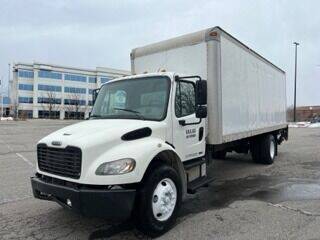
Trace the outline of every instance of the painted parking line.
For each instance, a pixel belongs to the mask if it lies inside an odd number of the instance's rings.
[[[0,139],[3,144],[8,148],[10,152],[12,152],[21,159],[29,165],[29,166],[34,167],[34,164],[29,160],[21,154],[14,151],[12,147],[4,141]]]
[[[34,167],[34,164],[22,155],[19,153],[14,153],[19,157],[25,162],[32,167]]]

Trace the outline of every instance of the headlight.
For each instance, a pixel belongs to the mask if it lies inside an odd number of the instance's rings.
[[[128,173],[134,170],[135,166],[135,160],[130,158],[126,158],[124,159],[120,159],[115,161],[109,162],[104,163],[99,166],[96,171],[96,175],[118,175]]]

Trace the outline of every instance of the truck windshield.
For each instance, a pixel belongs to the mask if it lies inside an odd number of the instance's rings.
[[[153,120],[158,121],[163,120],[166,116],[170,87],[170,81],[168,77],[160,76],[155,77],[135,78],[136,79],[121,80],[105,84],[100,90],[95,103],[91,114],[91,118],[130,119]]]

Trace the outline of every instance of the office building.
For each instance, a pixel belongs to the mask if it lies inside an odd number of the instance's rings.
[[[17,63],[13,65],[13,78],[10,92],[12,114],[17,115],[23,118],[44,118],[67,119],[82,119],[88,117],[91,110],[92,102],[92,91],[98,88],[104,83],[118,77],[129,75],[129,71],[120,70],[109,68],[97,67],[95,70],[40,63],[27,64],[25,63]]]

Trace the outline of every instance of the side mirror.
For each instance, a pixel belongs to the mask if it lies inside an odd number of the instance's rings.
[[[202,105],[198,105],[200,106],[197,106],[196,111],[196,118],[206,118],[207,116],[207,107]]]
[[[97,97],[100,90],[101,89],[94,89],[92,92],[92,106],[93,106],[95,102]]]
[[[198,80],[196,83],[196,101],[196,105],[206,105],[207,103],[207,82],[204,80]]]

